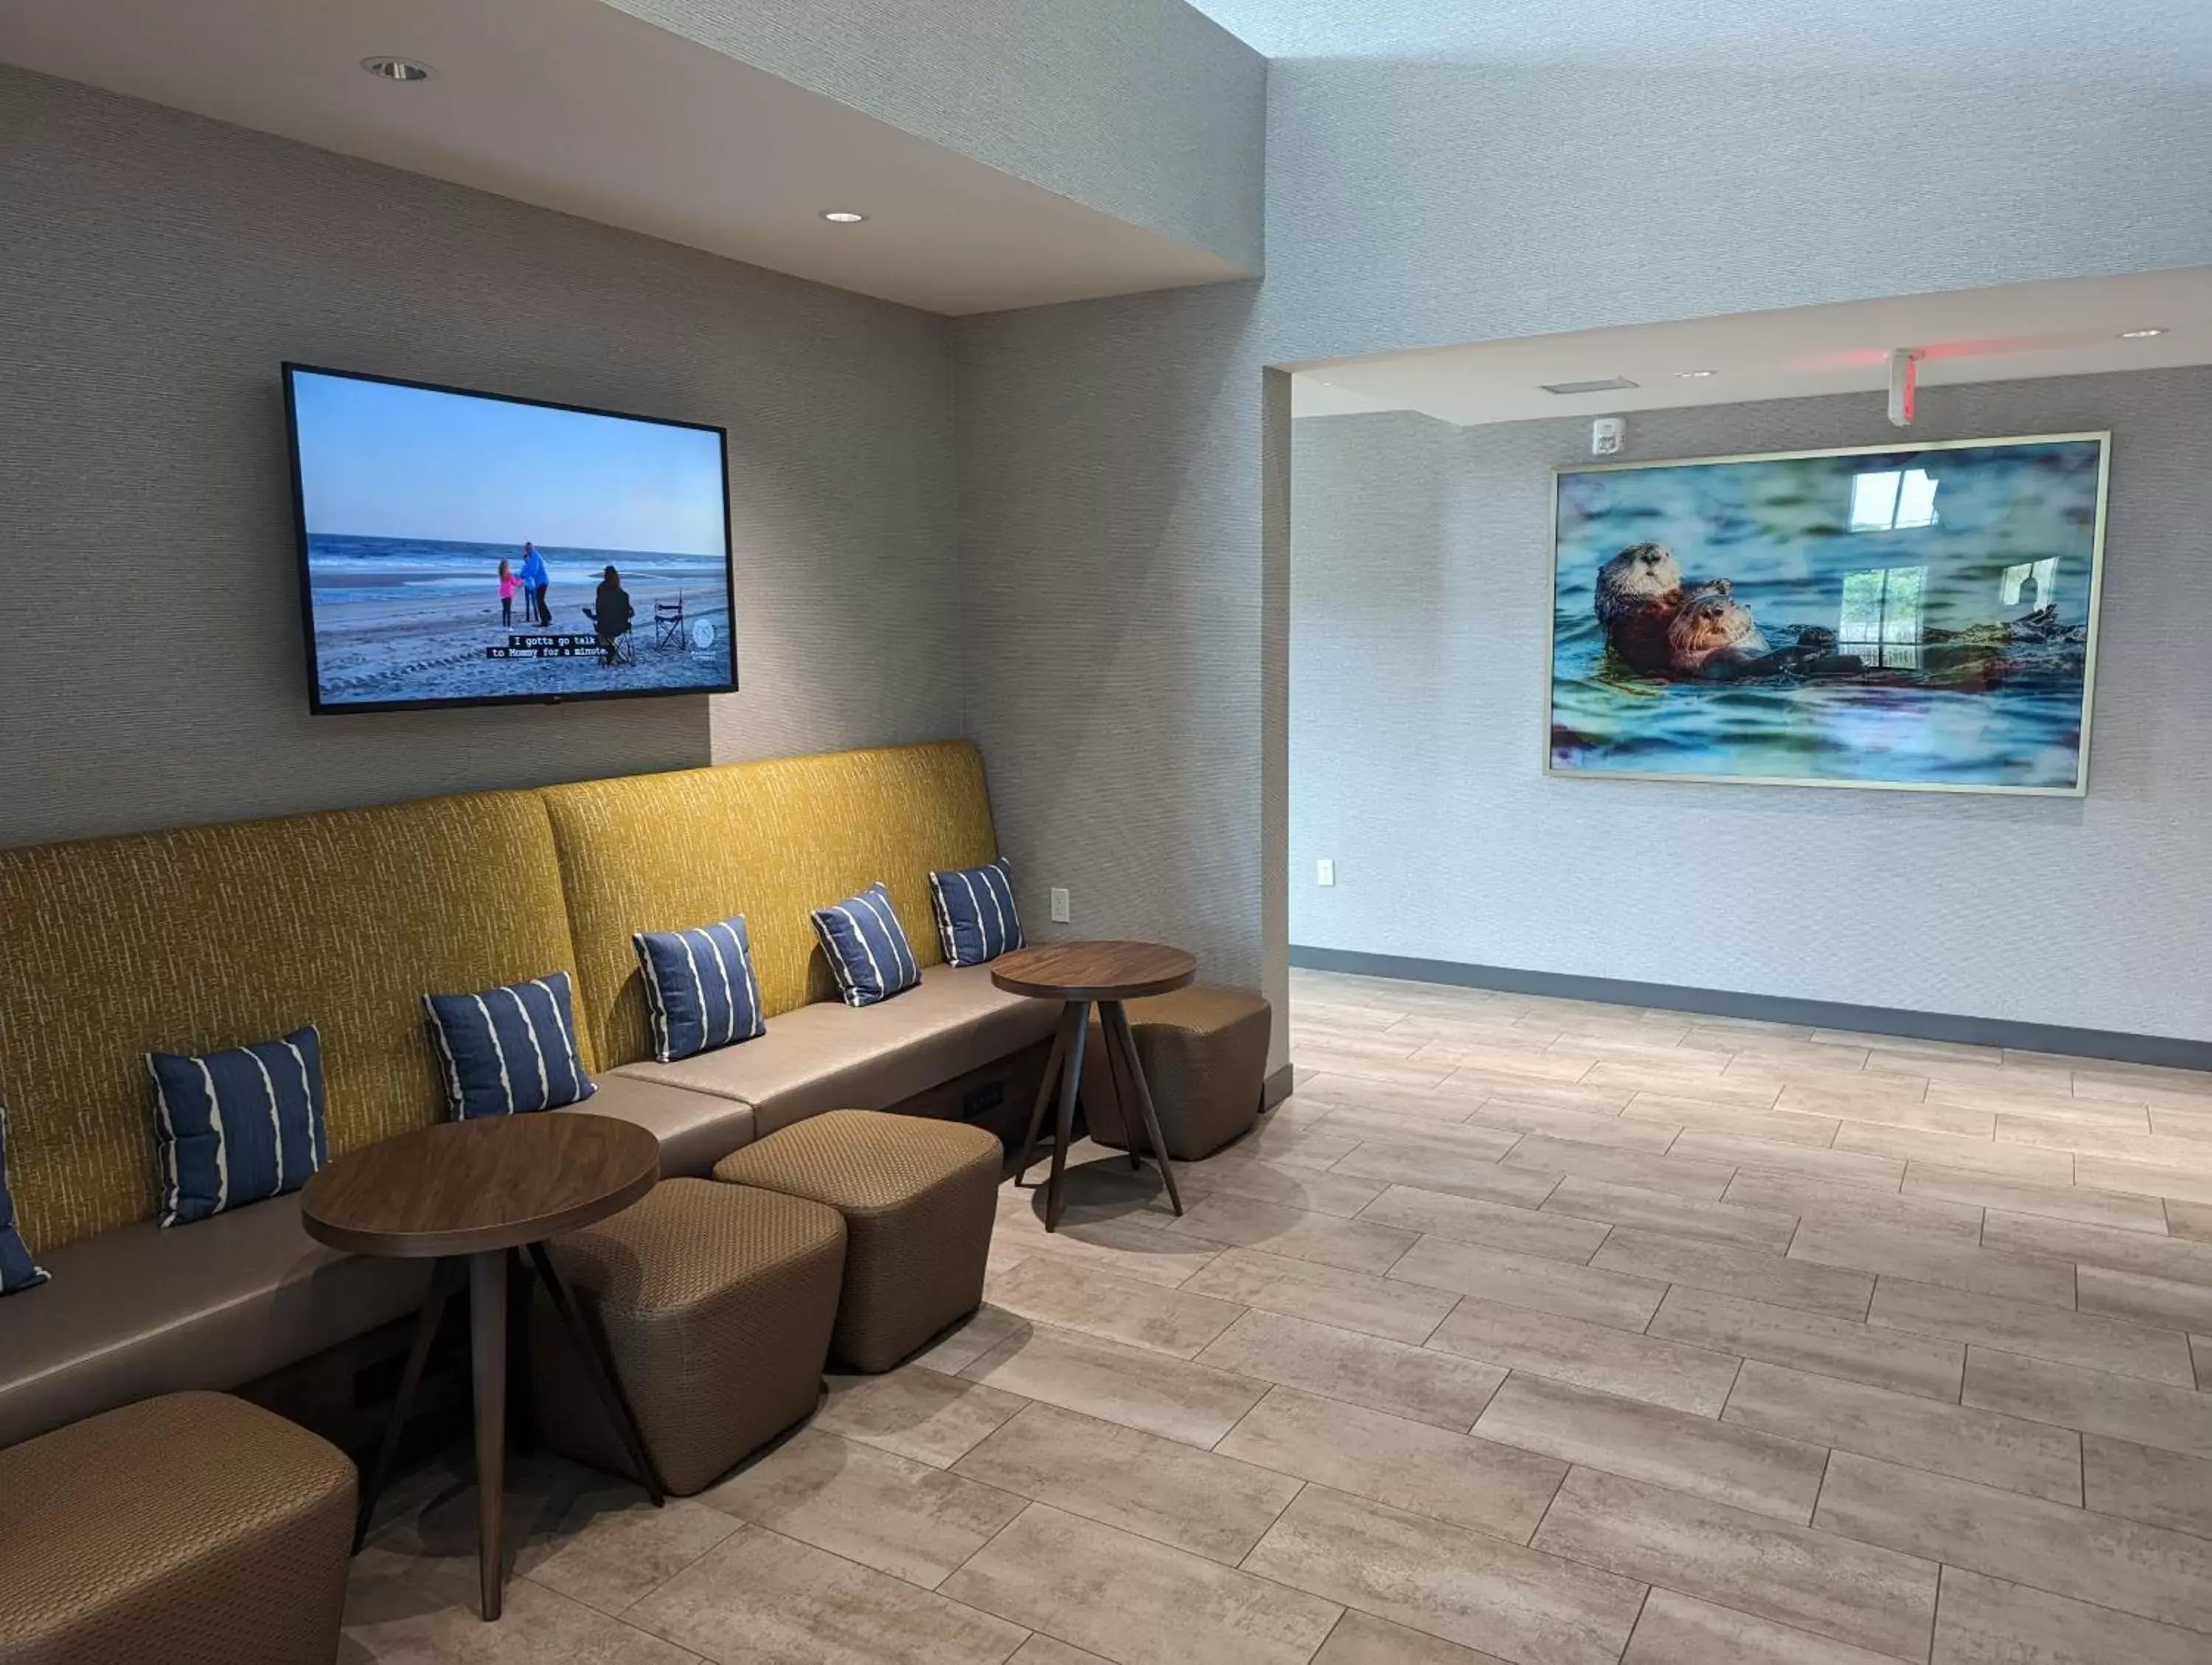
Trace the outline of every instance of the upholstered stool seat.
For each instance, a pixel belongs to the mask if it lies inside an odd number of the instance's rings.
[[[1249,1130],[1258,1117],[1265,1080],[1272,1018],[1270,1004],[1256,992],[1194,985],[1164,995],[1130,1000],[1125,1008],[1170,1157],[1179,1161],[1199,1161]],[[1114,1149],[1128,1147],[1121,1106],[1110,1073],[1086,1063],[1082,1083],[1083,1103],[1091,1138]],[[1086,1046],[1091,1058],[1105,1059],[1103,1039],[1095,1017]]]
[[[667,1492],[684,1496],[702,1490],[742,1458],[814,1411],[837,1303],[845,1248],[845,1225],[836,1210],[793,1196],[698,1179],[665,1179],[637,1203],[598,1224],[550,1240],[552,1263],[607,1340],[617,1378]],[[551,1449],[618,1474],[631,1472],[611,1424],[541,1287],[536,1295],[530,1342],[541,1435]]]
[[[885,1371],[980,1303],[1005,1149],[994,1135],[964,1123],[844,1109],[796,1123],[724,1158],[714,1170],[718,1181],[769,1188],[836,1208],[845,1218],[848,1249],[831,1355],[854,1370]]]
[[[230,1395],[191,1391],[132,1403],[0,1451],[0,1662],[18,1665],[320,1665],[336,1656],[350,1556],[357,1475],[350,1460],[319,1436]]]

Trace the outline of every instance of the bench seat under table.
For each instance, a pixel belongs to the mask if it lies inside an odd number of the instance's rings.
[[[939,965],[925,969],[920,983],[877,1004],[854,1009],[832,1000],[812,1003],[771,1018],[760,1037],[667,1064],[639,1061],[611,1071],[612,1079],[648,1082],[750,1107],[754,1139],[832,1109],[857,1106],[884,1110],[964,1073],[1050,1038],[1061,1010],[1056,1003],[1004,993],[990,982],[989,968]],[[703,1168],[665,1168],[665,1171],[704,1172],[713,1159]]]
[[[295,1193],[166,1230],[145,1221],[40,1252],[52,1281],[8,1297],[0,1319],[0,1448],[132,1401],[184,1389],[232,1389],[416,1310],[428,1290],[429,1263],[351,1255],[324,1247],[306,1235]]]

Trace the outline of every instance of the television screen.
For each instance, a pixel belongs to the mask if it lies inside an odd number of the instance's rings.
[[[292,445],[312,708],[319,713],[732,690],[737,684],[724,433],[718,429],[287,364],[284,371]]]

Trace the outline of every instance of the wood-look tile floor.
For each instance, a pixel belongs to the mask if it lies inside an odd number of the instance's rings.
[[[400,1487],[353,1577],[343,1659],[634,1665],[690,1661],[1322,1665],[2207,1665],[2212,1652],[2212,1075],[1300,972],[1289,1014],[1299,1091],[1244,1141],[1184,1173],[1183,1218],[1115,1153],[1085,1148],[1064,1231],[1044,1234],[1028,1192],[1004,1191],[985,1308],[959,1330],[890,1376],[840,1379],[805,1431],[703,1495],[653,1511],[627,1486],[549,1458],[523,1463],[509,1505],[519,1548],[503,1623],[473,1617],[473,1497],[454,1473],[427,1470]]]

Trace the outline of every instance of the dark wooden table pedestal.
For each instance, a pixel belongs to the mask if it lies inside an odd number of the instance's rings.
[[[1140,1170],[1147,1152],[1158,1168],[1174,1212],[1182,1213],[1176,1182],[1123,1003],[1187,987],[1196,976],[1196,961],[1184,951],[1154,944],[1111,941],[1047,945],[1013,951],[993,963],[993,982],[1005,991],[1065,1002],[1025,1138],[1014,1182],[1020,1185],[1030,1165],[1048,1106],[1057,1098],[1056,1122],[1046,1192],[1045,1227],[1056,1231],[1063,1205],[1063,1172],[1079,1093],[1092,1006],[1098,1010],[1105,1064],[1121,1114],[1130,1166]]]
[[[311,1237],[348,1252],[437,1261],[376,1462],[362,1488],[355,1536],[358,1550],[390,1468],[448,1301],[465,1291],[469,1304],[478,1510],[481,1613],[488,1622],[500,1617],[502,1596],[501,1521],[507,1442],[510,1261],[526,1254],[526,1274],[541,1279],[638,1479],[658,1507],[665,1493],[608,1356],[544,1247],[547,1238],[616,1213],[644,1195],[659,1179],[659,1143],[643,1128],[607,1117],[565,1111],[446,1124],[381,1142],[342,1157],[310,1181],[302,1195],[302,1219]]]

